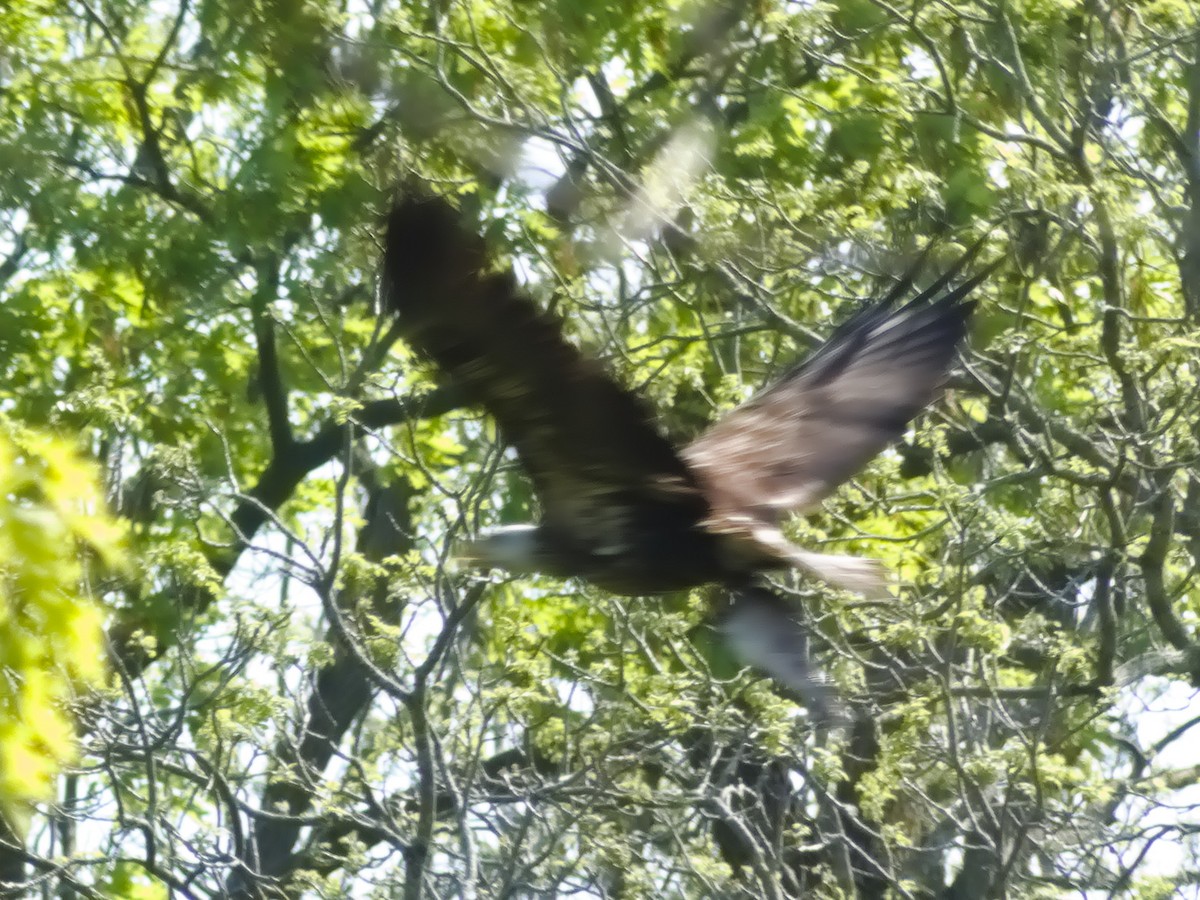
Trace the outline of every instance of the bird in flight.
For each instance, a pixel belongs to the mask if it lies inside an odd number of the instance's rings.
[[[464,228],[459,212],[442,198],[409,195],[395,202],[388,216],[384,244],[382,297],[385,307],[398,316],[407,342],[496,420],[502,437],[513,445],[534,486],[543,512],[540,523],[498,528],[467,544],[464,559],[481,567],[582,578],[616,594],[647,596],[715,583],[727,589],[716,622],[733,654],[819,706],[823,689],[807,660],[807,636],[791,604],[768,586],[764,574],[795,567],[835,586],[869,596],[887,596],[883,567],[874,560],[812,552],[789,542],[780,527],[785,514],[809,511],[906,430],[908,422],[933,400],[965,332],[973,303],[966,298],[993,268],[953,285],[975,251],[969,252],[945,275],[904,305],[896,304],[911,287],[911,276],[838,327],[821,347],[691,442],[680,447],[659,433],[651,407],[563,336],[561,323],[519,288],[511,271],[492,268],[484,238]]]

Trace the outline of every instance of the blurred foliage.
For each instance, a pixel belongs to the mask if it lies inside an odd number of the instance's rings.
[[[50,799],[59,766],[75,759],[74,725],[68,709],[78,690],[101,686],[105,672],[101,609],[92,596],[96,574],[92,561],[111,568],[122,563],[121,529],[104,513],[94,467],[83,462],[67,444],[0,418],[0,791],[0,813],[8,823],[19,828],[26,821],[29,802]]]

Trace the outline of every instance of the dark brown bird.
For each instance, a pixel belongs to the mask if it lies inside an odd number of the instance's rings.
[[[510,271],[491,270],[485,241],[462,227],[459,213],[442,198],[408,197],[395,204],[388,217],[383,267],[383,302],[398,315],[408,341],[496,419],[503,437],[514,445],[542,503],[541,523],[496,529],[469,544],[464,558],[483,567],[583,578],[617,594],[640,595],[676,591],[714,582],[728,586],[732,598],[720,615],[720,627],[737,656],[811,698],[816,684],[803,657],[803,635],[788,604],[763,584],[763,573],[795,567],[842,588],[868,595],[886,595],[883,570],[877,561],[809,552],[790,542],[781,531],[782,516],[811,509],[904,431],[908,422],[934,398],[966,329],[972,303],[965,299],[992,267],[954,287],[949,286],[975,254],[971,250],[944,276],[905,305],[894,304],[911,286],[911,277],[844,323],[807,358],[686,446],[678,447],[659,432],[647,404],[564,338],[560,322],[519,289]]]

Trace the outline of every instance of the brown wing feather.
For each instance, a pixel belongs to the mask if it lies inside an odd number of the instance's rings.
[[[471,401],[482,405],[496,420],[504,437],[513,443],[539,491],[546,517],[564,525],[585,526],[574,519],[594,514],[595,501],[620,491],[651,495],[661,502],[689,503],[706,508],[693,477],[671,443],[656,431],[649,408],[636,396],[617,384],[597,361],[586,357],[563,337],[561,323],[518,289],[511,273],[488,271],[488,254],[484,239],[462,228],[457,210],[440,198],[408,197],[394,205],[387,222],[383,273],[385,303],[398,314],[410,343],[457,383]]]
[[[764,391],[724,417],[683,451],[684,458],[693,466],[718,513],[736,516],[809,509],[903,433],[909,421],[933,399],[965,330],[972,304],[964,299],[991,268],[935,299],[930,296],[946,287],[944,279],[900,309],[890,309],[891,296],[848,320],[811,356]]]

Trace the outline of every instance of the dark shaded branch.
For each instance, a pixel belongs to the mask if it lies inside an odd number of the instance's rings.
[[[1175,506],[1168,482],[1162,485],[1151,506],[1152,521],[1146,548],[1138,561],[1140,565],[1145,586],[1147,602],[1154,620],[1165,639],[1176,649],[1189,650],[1192,645],[1186,629],[1172,608],[1165,582],[1164,569],[1168,552],[1173,539]]]
[[[1128,660],[1117,668],[1114,674],[1114,684],[1118,687],[1126,687],[1146,677],[1179,675],[1188,676],[1193,684],[1200,684],[1200,646],[1193,645],[1179,650],[1160,650],[1146,652]]]
[[[561,763],[533,749],[510,748],[479,762],[476,784],[490,805],[510,804],[528,802],[539,786],[542,779],[561,776],[564,770]],[[347,848],[352,842],[370,847],[385,841],[396,841],[383,824],[378,810],[370,810],[360,818],[330,818],[314,835],[306,850],[294,860],[295,867],[327,875],[343,867]],[[461,798],[456,792],[437,791],[433,804],[437,819],[442,820],[457,815],[461,810]],[[388,809],[396,811],[415,811],[420,801],[412,792],[393,797],[382,804]]]
[[[1200,31],[1193,41],[1193,57],[1186,73],[1187,97],[1186,125],[1183,135],[1173,134],[1176,151],[1183,169],[1188,208],[1180,234],[1182,250],[1179,268],[1187,313],[1193,319],[1200,315]]]
[[[286,455],[273,457],[250,492],[240,499],[229,519],[234,535],[234,547],[212,551],[211,564],[222,579],[233,569],[241,553],[250,543],[260,527],[289,499],[301,482],[313,471],[333,459],[343,448],[348,435],[356,428],[369,430],[414,420],[442,415],[461,405],[461,398],[454,388],[442,387],[416,397],[401,400],[393,398],[366,402],[348,422],[329,421],[311,439],[295,443]],[[136,615],[118,620],[109,631],[109,645],[118,662],[132,677],[140,673],[151,660],[141,642],[133,638],[141,631],[157,635],[160,654],[172,642],[173,634],[159,634],[144,617]],[[201,613],[213,600],[212,594],[201,588],[195,588],[180,597],[181,606],[188,612]]]
[[[417,788],[418,809],[414,836],[403,852],[405,868],[404,900],[420,900],[424,895],[425,868],[430,854],[437,814],[434,749],[426,705],[428,697],[423,678],[412,693],[406,705],[409,713],[416,750]]]
[[[13,832],[7,823],[0,819],[0,897],[18,896],[28,887],[25,883],[27,854],[22,845],[21,839]]]
[[[1093,602],[1097,613],[1099,632],[1099,641],[1095,671],[1095,682],[1097,686],[1107,686],[1113,683],[1115,671],[1114,667],[1118,646],[1118,623],[1112,599],[1112,584],[1116,561],[1110,556],[1105,556],[1097,573]]]
[[[969,430],[954,431],[947,436],[943,452],[939,454],[931,447],[913,444],[900,444],[895,447],[902,458],[900,473],[903,478],[915,478],[930,474],[934,469],[935,455],[944,463],[964,454],[985,449],[996,444],[1015,444],[1015,429],[1002,419],[990,418]]]
[[[267,413],[269,431],[273,452],[276,457],[286,455],[295,443],[288,419],[288,395],[281,374],[274,332],[274,324],[268,311],[270,303],[275,299],[279,280],[278,259],[263,260],[258,266],[258,283],[253,302],[252,312],[258,353],[257,382],[260,388]]]
[[[303,824],[301,817],[312,805],[325,770],[350,726],[366,711],[376,686],[361,658],[348,643],[353,637],[336,633],[327,636],[335,645],[334,661],[318,671],[307,704],[307,714],[297,736],[281,739],[274,754],[280,765],[262,794],[261,809],[283,813],[258,819],[254,829],[259,871],[253,874],[249,858],[244,869],[236,870],[228,886],[229,897],[255,897],[260,879],[274,884],[285,884],[294,870],[293,849]],[[404,554],[412,545],[409,503],[413,491],[405,481],[383,486],[368,469],[360,474],[360,480],[369,490],[358,550],[375,563],[393,554]],[[371,611],[387,624],[397,623],[404,604],[389,597],[386,578],[372,587]],[[339,609],[352,609],[359,600],[358,594],[340,595],[334,600]]]
[[[12,836],[7,827],[0,825],[0,898],[12,898],[18,900],[29,897],[36,886],[37,878],[25,880],[24,867],[26,863],[45,876],[50,876],[63,886],[75,891],[77,895],[98,900],[104,900],[101,894],[85,883],[76,878],[67,865],[63,865],[29,852],[16,843],[10,843]],[[9,859],[20,863],[19,869],[10,864]],[[20,875],[17,879],[9,878],[14,874]]]
[[[20,233],[16,236],[12,250],[0,264],[0,289],[17,273],[24,257],[29,249],[28,243],[24,233]]]
[[[393,398],[370,401],[361,406],[349,422],[328,422],[309,440],[296,443],[286,457],[273,458],[250,493],[239,503],[230,520],[243,549],[272,512],[280,507],[309,473],[335,458],[342,449],[351,430],[360,427],[367,430],[443,415],[459,407],[462,402],[459,392],[451,387],[440,387],[428,393],[402,400]],[[230,559],[219,568],[220,574],[225,575],[233,567]]]

